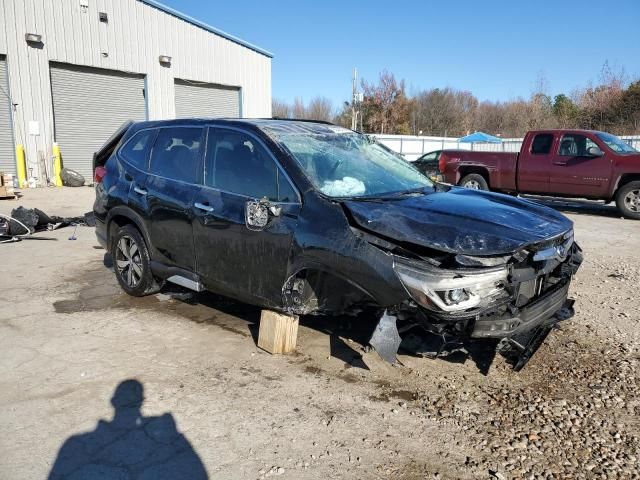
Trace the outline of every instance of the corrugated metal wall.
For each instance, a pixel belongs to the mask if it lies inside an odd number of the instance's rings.
[[[124,74],[120,72],[88,67],[81,67],[64,64],[52,64],[50,68],[54,114],[55,137],[61,149],[63,165],[82,174],[89,184],[92,177],[92,164],[93,154],[110,136],[120,126],[129,119],[139,121],[146,119],[145,83],[143,75]]]
[[[16,169],[13,140],[10,108],[11,110],[11,103],[9,95],[9,91],[6,64],[4,57],[0,55],[0,171],[7,173],[15,173]]]
[[[240,92],[239,88],[224,87],[212,84],[202,84],[176,79],[175,84],[175,105],[177,118],[196,117],[230,117],[235,118],[240,117]]]
[[[53,118],[49,62],[54,61],[143,74],[147,77],[148,111],[150,119],[174,118],[175,114],[174,79],[179,78],[242,88],[242,114],[246,117],[262,117],[271,115],[271,58],[248,47],[206,30],[139,0],[0,0],[0,54],[7,54],[10,87],[13,102],[18,104],[13,117],[16,142],[25,144],[29,165],[35,165],[39,150],[49,159],[53,140]],[[25,33],[42,34],[43,44],[35,48],[25,43]],[[173,59],[170,67],[162,66],[158,60],[159,55],[169,55]],[[40,135],[29,135],[29,122],[38,122]],[[98,12],[107,12],[108,23],[99,22]]]

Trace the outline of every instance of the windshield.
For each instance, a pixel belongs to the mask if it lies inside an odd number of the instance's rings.
[[[293,128],[285,130],[265,128],[263,129],[288,150],[298,162],[313,185],[325,195],[336,198],[353,197],[372,197],[383,196],[421,189],[434,186],[431,181],[401,157],[368,137],[340,127],[329,125],[316,128],[298,129]]]
[[[625,142],[616,136],[608,133],[600,132],[595,135],[601,140],[612,150],[617,153],[639,153],[635,149]]]

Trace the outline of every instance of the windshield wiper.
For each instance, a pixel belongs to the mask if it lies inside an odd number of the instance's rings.
[[[344,198],[344,199],[358,201],[380,202],[400,200],[408,196],[411,196],[417,194],[426,194],[426,189],[430,187],[427,186],[396,192],[370,196],[357,196]]]

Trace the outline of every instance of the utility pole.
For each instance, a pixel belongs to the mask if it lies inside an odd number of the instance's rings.
[[[357,123],[356,100],[356,94],[357,70],[355,67],[353,71],[352,92],[352,115],[351,130],[357,130]]]
[[[362,118],[361,105],[363,101],[364,97],[362,92],[357,92],[357,68],[354,68],[353,72],[352,89],[352,100],[351,104],[352,110],[352,115],[351,130],[358,130],[358,119],[360,122],[360,131],[362,131]]]

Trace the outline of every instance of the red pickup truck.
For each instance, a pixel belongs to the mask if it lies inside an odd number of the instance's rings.
[[[602,200],[609,202],[615,200],[619,210],[627,218],[640,219],[640,153],[616,136],[605,132],[563,129],[531,131],[526,135],[519,153],[469,151],[465,150],[444,150],[439,159],[439,168],[445,182],[470,188],[510,193],[527,193],[553,196],[576,197]]]

